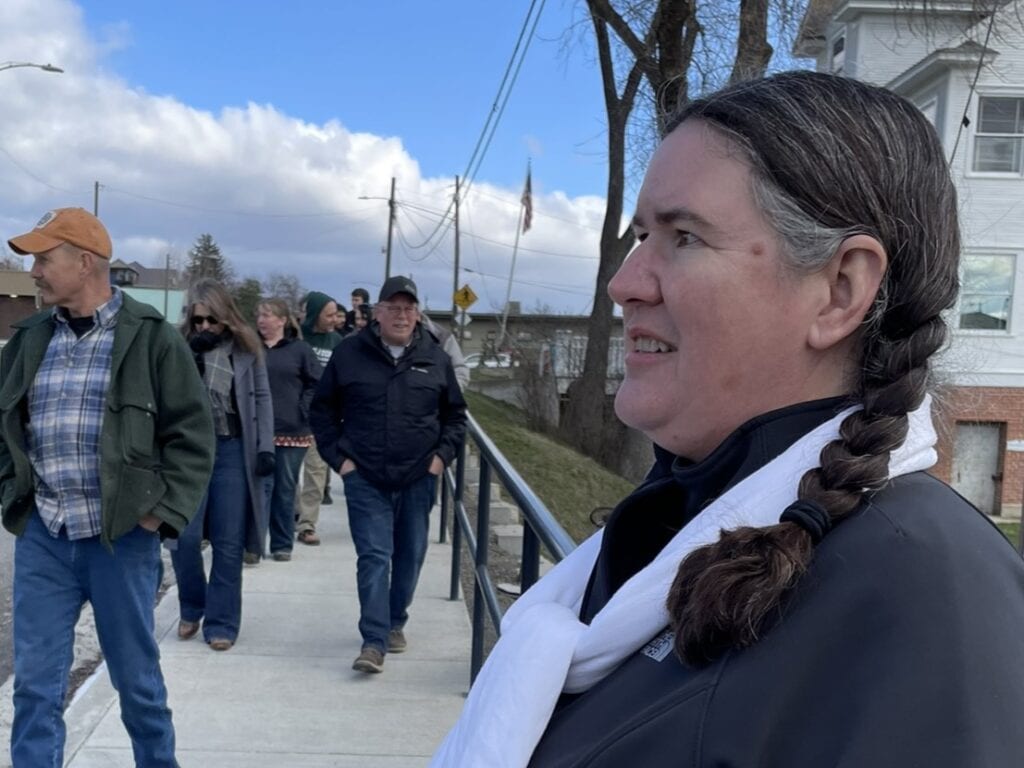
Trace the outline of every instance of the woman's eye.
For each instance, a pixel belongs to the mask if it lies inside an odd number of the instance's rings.
[[[691,232],[683,230],[676,230],[676,241],[677,247],[683,247],[691,245],[700,241],[700,238]]]

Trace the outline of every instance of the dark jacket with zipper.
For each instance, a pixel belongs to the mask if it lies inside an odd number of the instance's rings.
[[[114,333],[110,378],[100,436],[101,540],[107,545],[135,527],[148,512],[161,519],[161,536],[176,538],[197,511],[212,470],[215,442],[208,398],[186,343],[155,309],[124,294]],[[21,534],[34,508],[34,474],[26,453],[25,425],[29,418],[26,398],[56,327],[51,310],[45,310],[15,324],[15,333],[0,357],[0,503],[3,507],[3,525],[10,533]]]
[[[447,355],[432,337],[416,325],[411,343],[397,361],[381,341],[378,324],[372,323],[356,335],[350,336],[337,346],[320,380],[311,408],[310,419],[318,449],[328,466],[337,471],[346,458],[353,460],[362,477],[385,489],[400,489],[426,475],[435,454],[447,465],[453,460],[465,434],[466,406]]]
[[[274,422],[273,435],[288,437],[303,437],[312,434],[309,422],[309,410],[312,397],[322,372],[322,368],[312,348],[302,340],[285,337],[267,350],[265,359],[273,405]]]
[[[831,531],[817,547],[809,569],[785,601],[781,613],[754,646],[726,654],[702,669],[687,666],[672,653],[672,635],[667,629],[586,693],[562,698],[530,763],[531,768],[664,766],[706,768],[1010,768],[1024,761],[1024,663],[1024,564],[1002,534],[984,516],[939,480],[921,472],[899,477]],[[669,538],[709,501],[781,452],[799,436],[832,415],[830,400],[768,414],[746,425],[703,462],[694,465],[662,455],[647,481],[612,514],[580,613],[588,622],[625,581],[651,560]]]

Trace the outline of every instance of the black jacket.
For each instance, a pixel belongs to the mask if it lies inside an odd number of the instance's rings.
[[[299,437],[310,435],[309,410],[313,394],[322,372],[322,368],[312,348],[305,341],[285,337],[273,347],[266,350],[266,364],[273,404],[275,436]]]
[[[400,359],[395,361],[380,339],[378,327],[375,322],[336,347],[320,381],[311,408],[311,422],[319,452],[330,468],[338,470],[346,457],[353,460],[362,476],[378,486],[393,489],[401,488],[425,475],[435,454],[447,464],[452,461],[464,436],[466,406],[447,355],[437,343],[417,325],[412,342]]]
[[[949,487],[923,472],[900,477],[827,535],[778,620],[753,647],[729,653],[705,668],[687,668],[671,651],[671,636],[664,632],[587,693],[562,698],[530,763],[531,768],[678,766],[702,768],[1008,768],[1024,761],[1024,563],[998,530]],[[608,529],[582,613],[588,619],[646,557],[621,541],[625,521],[673,529],[682,522],[679,511],[701,501],[690,493],[716,473],[676,462],[669,477],[661,470],[619,506],[609,525],[619,520],[620,531]],[[741,472],[777,453],[761,426],[736,450],[709,456]],[[712,482],[712,494],[725,486]]]

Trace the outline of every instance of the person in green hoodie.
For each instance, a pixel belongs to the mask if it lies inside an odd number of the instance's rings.
[[[319,455],[315,444],[307,450],[304,462],[302,489],[295,502],[297,516],[296,533],[297,540],[304,544],[314,546],[321,543],[316,531],[320,507],[330,470]],[[323,292],[311,291],[304,300],[304,319],[301,326],[303,338],[312,348],[322,366],[327,364],[335,347],[341,342],[342,336],[334,330],[338,323],[338,303]]]

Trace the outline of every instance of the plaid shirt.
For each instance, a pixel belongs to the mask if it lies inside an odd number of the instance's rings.
[[[40,515],[51,534],[56,537],[63,525],[70,540],[85,538],[101,534],[100,455],[100,435],[109,384],[112,352],[117,316],[123,302],[121,291],[112,286],[113,297],[94,312],[94,327],[78,338],[59,309],[54,307],[55,330],[28,394],[29,422],[27,428],[28,456],[35,473],[35,502]]]

